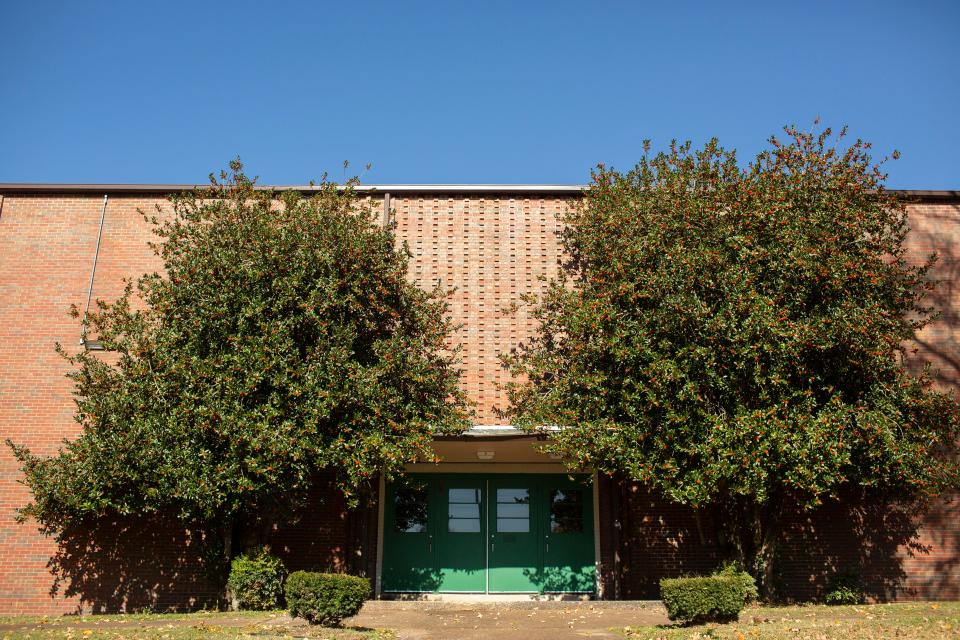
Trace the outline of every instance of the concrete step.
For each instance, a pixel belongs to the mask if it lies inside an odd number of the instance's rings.
[[[572,594],[541,595],[533,594],[383,594],[380,599],[368,601],[364,606],[371,610],[401,610],[414,608],[439,610],[446,609],[472,609],[489,607],[527,609],[558,609],[574,607],[613,609],[662,609],[662,603],[658,600],[597,600],[588,595]]]

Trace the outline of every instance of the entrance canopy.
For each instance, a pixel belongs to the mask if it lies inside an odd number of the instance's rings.
[[[462,435],[437,438],[431,445],[440,459],[439,463],[419,463],[408,465],[407,471],[421,473],[454,472],[503,473],[564,473],[568,471],[560,459],[548,455],[541,450],[541,445],[545,442],[546,436],[530,434],[509,426],[475,426]]]

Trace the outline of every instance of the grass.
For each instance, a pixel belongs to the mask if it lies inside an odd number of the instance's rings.
[[[960,602],[931,603],[927,602],[852,606],[831,606],[815,605],[780,607],[749,607],[741,613],[739,621],[726,624],[712,624],[689,626],[628,627],[620,631],[630,640],[704,640],[712,638],[739,640],[761,639],[766,640],[834,640],[870,640],[892,638],[915,639],[960,639]]]
[[[387,640],[394,637],[392,632],[385,630],[358,628],[327,628],[308,625],[301,621],[291,621],[284,611],[271,612],[201,612],[186,614],[131,614],[76,616],[16,616],[0,617],[0,640],[195,640],[203,639],[226,640],[230,639],[275,640],[294,638],[309,638],[339,640]]]
[[[740,620],[729,624],[637,626],[613,629],[629,640],[697,640],[718,639],[741,640],[808,640],[943,639],[960,640],[960,602],[927,603],[827,607],[820,605],[780,607],[750,607],[741,614]],[[332,629],[307,625],[301,621],[293,621],[282,611],[272,612],[201,612],[189,614],[140,614],[48,617],[22,616],[0,618],[0,640],[88,640],[105,639],[168,640],[233,639],[266,640],[301,638],[340,640],[388,640],[396,637],[392,631],[354,627]],[[525,624],[521,623],[513,637],[525,637]],[[509,633],[507,629],[498,629],[496,634]]]

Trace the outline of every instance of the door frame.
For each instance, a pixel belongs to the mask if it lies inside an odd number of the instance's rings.
[[[478,472],[473,464],[470,469],[458,470],[458,463],[430,465],[431,468],[410,469],[410,473],[462,474],[505,475],[555,475],[572,473],[558,465],[524,465],[525,470],[518,473],[517,468],[522,465],[501,465],[500,469],[495,467]],[[385,477],[380,473],[378,492],[378,512],[376,562],[374,581],[374,599],[382,598],[382,571],[383,565],[386,487]],[[595,571],[594,592],[598,599],[603,599],[603,593],[601,575],[601,555],[598,472],[584,472],[590,475],[592,486],[592,502],[594,533],[594,561]],[[474,594],[478,596],[492,595],[496,596],[505,594],[489,594],[489,572],[487,572],[484,594]],[[412,594],[419,593],[430,596],[430,592],[401,592]],[[485,563],[489,567],[489,558],[485,556]],[[488,548],[484,554],[490,554]],[[484,509],[489,510],[489,503]]]

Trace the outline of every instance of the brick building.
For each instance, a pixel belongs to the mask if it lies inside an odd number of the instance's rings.
[[[271,544],[290,567],[347,570],[372,577],[379,595],[401,592],[587,593],[604,598],[657,598],[660,577],[713,569],[719,556],[710,515],[664,503],[642,487],[594,474],[569,478],[560,462],[537,452],[532,440],[496,418],[506,403],[498,354],[528,337],[533,329],[529,316],[504,312],[511,301],[542,286],[538,278],[554,274],[559,254],[556,215],[580,196],[579,186],[383,186],[369,188],[369,197],[382,202],[414,254],[410,277],[420,283],[456,286],[451,306],[463,348],[463,385],[477,407],[478,424],[465,436],[435,442],[441,465],[411,465],[412,485],[380,487],[379,494],[361,508],[348,512],[332,492],[319,485],[317,503],[295,525],[276,530]],[[0,185],[0,426],[4,436],[43,454],[54,454],[62,440],[78,434],[66,364],[54,351],[54,343],[80,350],[80,324],[66,312],[87,299],[99,239],[92,297],[109,300],[121,293],[123,281],[159,266],[146,244],[151,232],[136,209],[151,209],[181,185]],[[13,520],[14,511],[29,498],[15,461],[6,449],[0,450],[0,614],[200,607],[215,602],[217,592],[197,566],[195,541],[174,523],[116,521],[93,532],[75,532],[60,545]],[[847,500],[795,518],[786,532],[777,576],[789,594],[799,599],[818,597],[833,569],[854,567],[860,570],[870,596],[879,599],[960,598],[960,509],[948,500],[923,514],[851,494]],[[911,198],[912,250],[918,257],[935,250],[942,255],[935,275],[944,281],[936,296],[943,315],[918,338],[916,363],[933,362],[944,387],[953,389],[960,380],[960,299],[955,288],[960,280],[960,192],[906,192]]]

